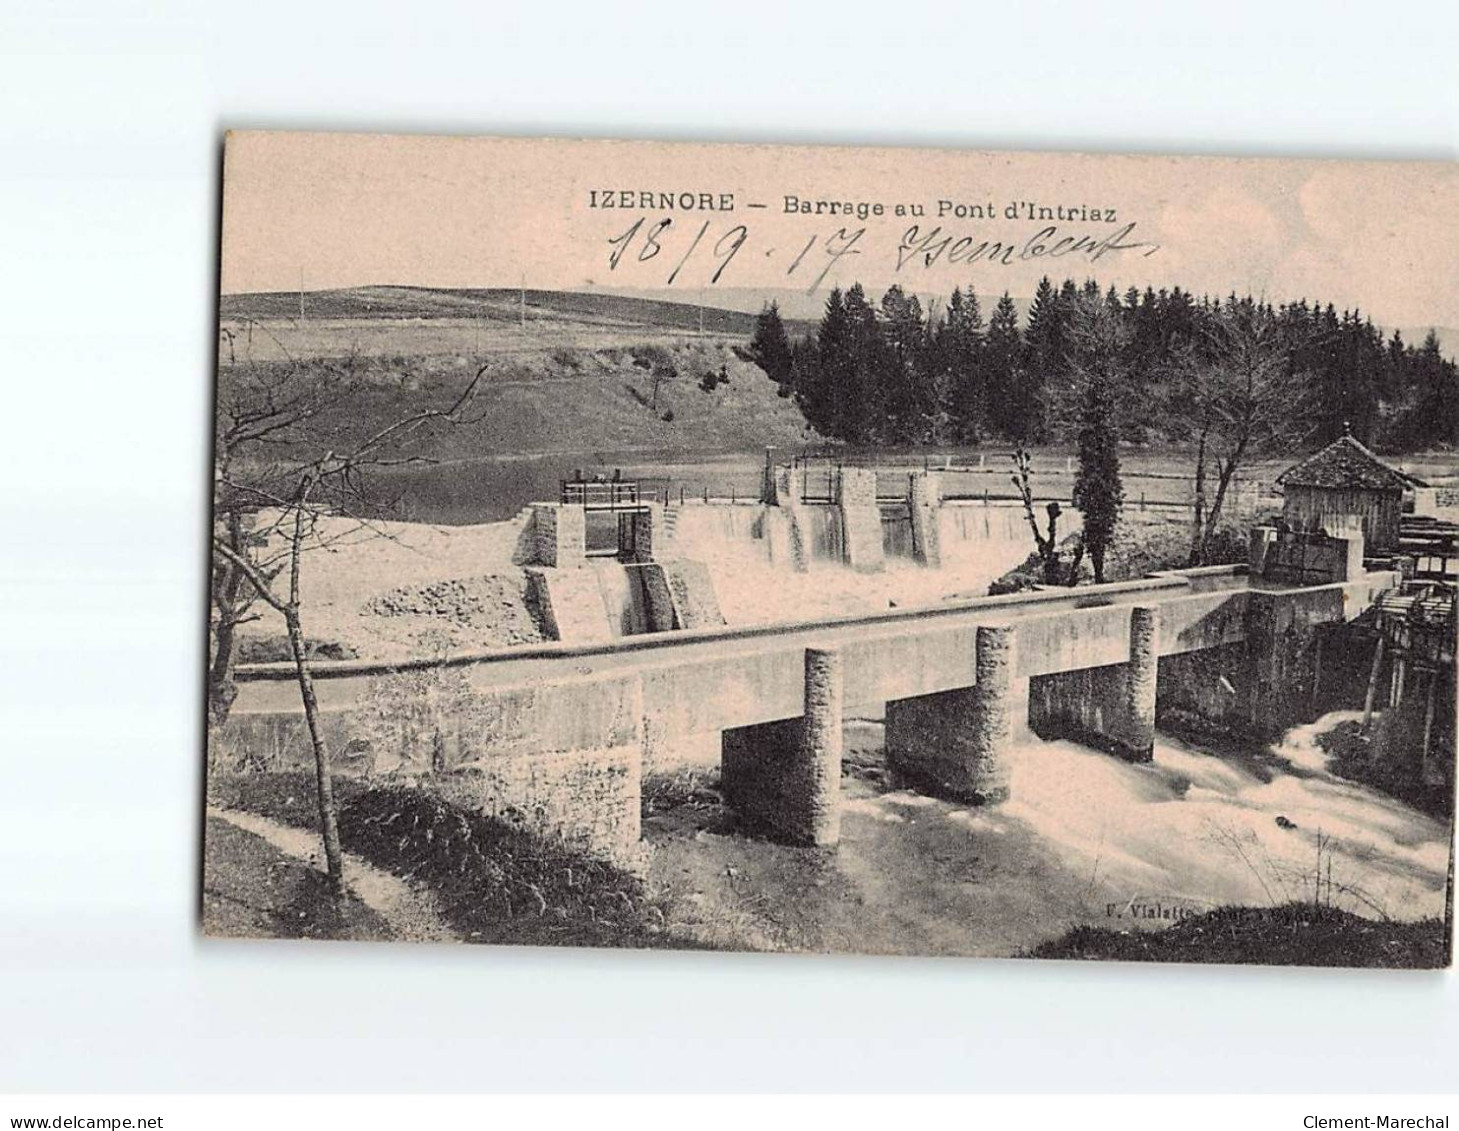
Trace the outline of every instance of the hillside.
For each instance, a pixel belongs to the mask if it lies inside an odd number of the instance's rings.
[[[305,319],[298,320],[298,294],[225,295],[221,304],[219,386],[222,402],[241,395],[261,373],[307,382],[346,374],[349,391],[316,424],[329,443],[336,445],[427,407],[449,404],[483,364],[486,370],[471,424],[438,432],[419,453],[435,460],[466,460],[606,450],[702,453],[757,451],[766,444],[791,447],[812,439],[798,410],[743,353],[753,316],[706,308],[702,334],[694,306],[627,297],[528,291],[524,326],[517,291],[456,291],[379,287],[305,294]]]

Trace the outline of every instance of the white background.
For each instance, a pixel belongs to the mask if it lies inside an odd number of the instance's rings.
[[[764,1089],[1257,1090],[1459,1089],[1459,980],[1451,975],[720,955],[201,942],[195,933],[207,466],[221,129],[249,126],[1330,156],[1454,158],[1459,134],[1459,4],[986,4],[674,3],[633,10],[616,3],[236,3],[223,8],[166,3],[0,3],[0,1090]]]

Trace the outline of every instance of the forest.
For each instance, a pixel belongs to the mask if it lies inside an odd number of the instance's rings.
[[[1459,442],[1459,372],[1432,329],[1417,345],[1382,330],[1364,313],[1304,299],[1275,306],[1250,296],[1200,297],[1180,288],[1118,291],[1093,279],[1056,284],[1044,276],[1023,319],[1016,301],[1005,291],[987,315],[973,286],[923,308],[920,298],[893,285],[874,303],[860,284],[831,291],[816,331],[791,338],[773,302],[759,314],[751,349],[757,363],[823,436],[857,445],[907,446],[1008,441],[1023,444],[1070,442],[1077,437],[1090,361],[1108,378],[1119,439],[1129,443],[1192,443],[1233,412],[1270,418],[1249,437],[1258,448],[1263,440],[1306,449],[1335,438],[1346,428],[1371,447],[1401,453]],[[1113,326],[1100,336],[1079,332],[1096,305]],[[1100,358],[1086,356],[1096,340]]]

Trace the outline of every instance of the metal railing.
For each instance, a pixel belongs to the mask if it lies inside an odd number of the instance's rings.
[[[564,504],[580,505],[589,510],[615,511],[636,510],[649,503],[667,501],[667,483],[617,479],[560,479],[559,501]]]

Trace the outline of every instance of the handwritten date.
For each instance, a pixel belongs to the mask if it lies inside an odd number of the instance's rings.
[[[711,234],[712,221],[703,221],[690,235],[685,225],[676,226],[673,217],[665,216],[652,221],[644,214],[625,230],[606,241],[610,249],[608,258],[610,271],[616,271],[626,257],[637,263],[647,263],[664,256],[666,265],[671,264],[665,277],[665,284],[673,287],[692,260],[707,258],[712,271],[708,277],[708,285],[717,285],[750,239],[749,228],[741,222]],[[807,292],[814,292],[843,257],[862,253],[856,245],[865,234],[866,228],[849,229],[842,227],[828,235],[818,234],[810,236],[793,257],[784,273],[786,277],[811,276]],[[767,258],[775,256],[778,249],[768,247],[764,253]]]

